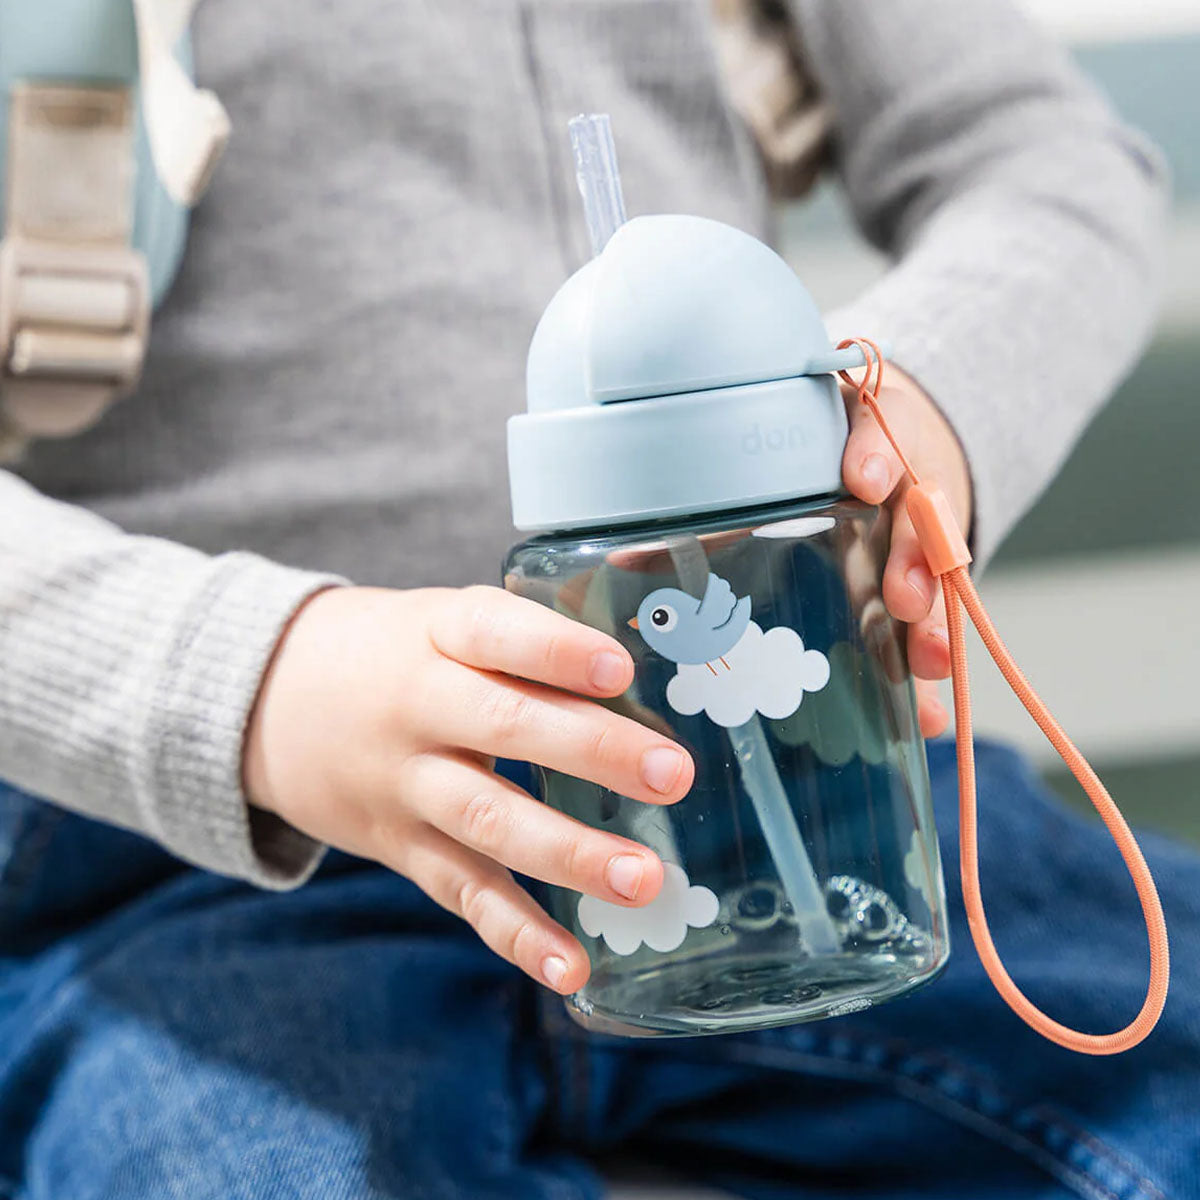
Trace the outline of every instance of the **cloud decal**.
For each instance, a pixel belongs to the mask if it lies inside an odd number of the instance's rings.
[[[932,914],[935,907],[935,898],[932,893],[934,885],[929,872],[937,869],[938,862],[936,842],[933,848],[933,865],[929,863],[929,854],[923,844],[919,832],[914,829],[912,833],[909,848],[903,860],[906,881],[921,895]]]
[[[711,889],[698,885],[690,886],[687,873],[675,864],[665,863],[662,889],[653,901],[639,908],[627,908],[589,896],[581,896],[578,906],[578,919],[583,930],[589,937],[602,937],[610,950],[619,955],[632,955],[644,942],[650,949],[660,952],[671,952],[684,942],[689,927],[704,928],[714,923],[719,911],[719,900]]]
[[[790,628],[776,627],[765,633],[753,620],[740,640],[716,666],[681,664],[665,690],[667,701],[676,712],[691,716],[703,711],[719,726],[734,727],[747,723],[756,712],[775,720],[788,717],[800,707],[805,692],[815,692],[825,687],[830,677],[830,663],[820,651],[806,649],[800,635]]]
[[[835,518],[828,516],[794,518],[759,527],[752,531],[752,536],[759,538],[781,539],[786,538],[802,538],[820,535],[832,529],[836,523]]]
[[[821,761],[830,765],[843,766],[857,755],[863,762],[877,765],[886,761],[889,747],[886,714],[884,710],[885,694],[879,689],[862,684],[879,668],[847,641],[838,641],[829,648],[828,656],[831,668],[829,684],[789,717],[771,725],[775,736],[789,746],[810,745]]]

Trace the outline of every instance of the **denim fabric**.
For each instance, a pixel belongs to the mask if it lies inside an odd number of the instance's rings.
[[[332,855],[312,884],[292,894],[270,894],[180,866],[147,842],[5,790],[0,793],[0,1196],[36,1200],[352,1198],[562,1200],[604,1195],[594,1162],[614,1154],[643,1156],[747,1197],[999,1200],[1077,1196],[1100,1200],[1200,1197],[1200,860],[1181,847],[1146,839],[1173,934],[1175,982],[1161,1027],[1142,1048],[1112,1059],[1081,1058],[1043,1042],[1008,1012],[983,975],[968,939],[952,869],[955,952],[943,978],[911,998],[833,1021],[738,1037],[651,1041],[600,1039],[578,1031],[549,999],[404,881],[347,856]],[[1103,830],[1064,811],[1011,751],[979,747],[985,888],[996,938],[1017,980],[1054,1015],[1098,1032],[1124,1023],[1140,1004],[1148,958],[1133,890]],[[945,858],[956,862],[953,750],[941,743],[929,750]]]

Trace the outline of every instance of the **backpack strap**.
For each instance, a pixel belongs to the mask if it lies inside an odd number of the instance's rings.
[[[142,107],[155,168],[168,193],[180,205],[192,207],[204,193],[230,133],[229,118],[213,92],[198,88],[177,59],[173,48],[187,31],[197,0],[132,0],[136,22]]]
[[[129,88],[17,84],[10,95],[5,236],[0,246],[0,385],[4,430],[11,451],[31,437],[65,437],[91,425],[111,402],[137,384],[145,351],[149,319],[149,295],[145,257],[131,247],[134,110]]]
[[[16,8],[36,2],[39,21],[15,12],[6,30],[17,66],[9,80],[4,235],[0,248],[0,460],[17,458],[30,439],[73,435],[95,423],[111,403],[136,387],[146,351],[151,308],[172,278],[182,247],[185,208],[200,198],[227,139],[230,124],[216,96],[196,87],[177,57],[197,0],[123,0],[16,0]]]
[[[772,196],[789,200],[809,193],[830,154],[832,116],[804,60],[799,31],[786,6],[775,0],[711,0],[715,48],[731,106],[747,125],[759,150]]]

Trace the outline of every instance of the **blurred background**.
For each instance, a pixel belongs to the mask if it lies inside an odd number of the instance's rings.
[[[1188,0],[1023,0],[1025,7],[1071,50],[1128,121],[1150,134],[1169,160],[1174,179],[1165,301],[1153,346],[1113,401],[1090,428],[1059,478],[1007,542],[981,581],[981,591],[1004,637],[1051,708],[1099,771],[1132,821],[1200,842],[1200,135],[1200,1]],[[859,240],[835,191],[827,186],[815,199],[782,212],[780,248],[827,310],[852,296],[882,270],[882,259]],[[1087,803],[975,639],[971,668],[979,735],[1000,737],[1027,750],[1066,799]]]

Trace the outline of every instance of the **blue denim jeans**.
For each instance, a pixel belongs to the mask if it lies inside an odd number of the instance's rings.
[[[736,1037],[651,1041],[606,1040],[581,1033],[548,998],[402,879],[348,856],[332,855],[312,884],[292,894],[269,894],[179,865],[146,841],[0,790],[0,1196],[36,1200],[352,1198],[591,1199],[605,1193],[595,1162],[632,1154],[746,1197],[993,1198],[1084,1196],[1091,1200],[1143,1200],[1200,1195],[1200,860],[1184,848],[1146,839],[1173,933],[1175,983],[1160,1029],[1135,1052],[1109,1059],[1082,1058],[1045,1043],[1010,1015],[982,973],[964,926],[954,870],[949,873],[956,948],[944,977],[913,997],[837,1020]],[[1097,1032],[1125,1024],[1141,1002],[1148,959],[1136,899],[1105,833],[1061,808],[1014,753],[981,745],[978,759],[985,886],[996,939],[1019,983],[1053,1015]],[[946,861],[957,861],[953,748],[935,743],[929,752]]]

